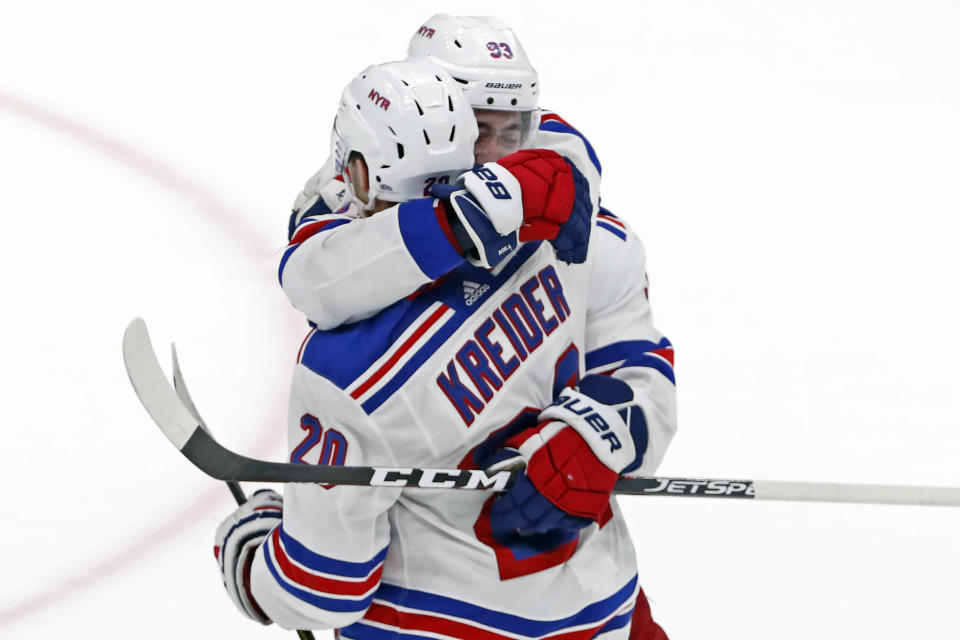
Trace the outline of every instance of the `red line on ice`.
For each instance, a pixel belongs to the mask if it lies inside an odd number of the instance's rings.
[[[184,175],[171,166],[134,147],[73,119],[0,90],[0,109],[62,134],[99,152],[117,162],[133,168],[165,189],[187,197],[216,224],[228,232],[226,236],[237,243],[243,251],[260,258],[267,258],[273,251],[265,244],[263,236],[236,214],[240,209],[223,201],[212,191]],[[63,602],[146,557],[145,548],[158,545],[172,538],[190,525],[196,517],[208,518],[211,506],[226,489],[213,483],[210,488],[179,512],[167,515],[160,523],[146,528],[145,532],[132,537],[133,543],[104,556],[60,579],[55,584],[0,609],[0,628],[16,623],[47,608]],[[265,449],[273,443],[276,433],[267,432],[253,447],[253,451]]]

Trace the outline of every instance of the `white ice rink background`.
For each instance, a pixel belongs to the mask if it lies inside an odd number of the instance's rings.
[[[175,340],[198,407],[221,441],[244,454],[281,459],[288,379],[306,325],[285,301],[275,277],[292,197],[326,155],[329,128],[342,87],[368,63],[402,58],[408,38],[431,13],[494,14],[512,23],[542,79],[542,105],[555,109],[591,139],[603,164],[603,203],[634,226],[646,243],[656,322],[675,344],[681,428],[659,472],[665,475],[960,486],[960,318],[956,280],[960,272],[960,7],[948,1],[833,1],[573,3],[94,2],[5,2],[0,7],[0,255],[2,440],[0,446],[0,638],[293,638],[293,633],[243,620],[222,591],[212,555],[212,531],[233,505],[227,489],[188,465],[151,423],[129,387],[120,358],[121,332],[132,317],[145,316],[159,350]],[[671,640],[857,638],[959,638],[960,509],[740,502],[668,498],[623,498],[639,554],[641,582]]]

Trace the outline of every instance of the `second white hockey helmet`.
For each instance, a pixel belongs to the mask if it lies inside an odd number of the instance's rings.
[[[370,188],[368,210],[375,200],[401,202],[423,196],[430,183],[452,181],[473,165],[473,147],[478,134],[477,125],[471,107],[456,84],[442,68],[422,59],[372,65],[358,75],[344,90],[332,133],[332,153],[337,173],[343,173],[353,151],[361,154],[368,166]]]
[[[504,22],[493,17],[452,16],[448,14],[436,14],[428,19],[411,38],[408,48],[408,60],[419,59],[430,60],[443,67],[453,77],[475,109],[518,111],[523,114],[524,142],[528,141],[539,123],[538,97],[539,93],[538,76],[515,34]]]

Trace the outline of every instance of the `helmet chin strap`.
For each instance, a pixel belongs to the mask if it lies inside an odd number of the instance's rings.
[[[360,210],[368,215],[373,209],[376,203],[376,197],[374,197],[368,188],[367,201],[365,204],[358,196],[353,186],[353,180],[348,163],[344,165],[343,173],[345,177],[344,182],[348,190],[349,199],[360,205]]]
[[[368,193],[368,202],[364,203],[361,209],[365,212],[368,213],[372,212],[375,206],[377,201],[376,197],[372,197]]]

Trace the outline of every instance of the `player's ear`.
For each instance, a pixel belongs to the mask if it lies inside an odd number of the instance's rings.
[[[362,155],[353,151],[351,154],[347,164],[349,177],[354,193],[364,204],[368,203],[369,197],[369,174],[367,165]]]

